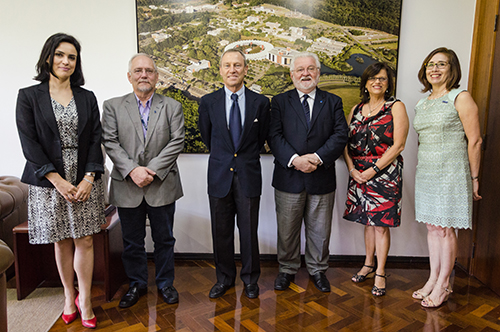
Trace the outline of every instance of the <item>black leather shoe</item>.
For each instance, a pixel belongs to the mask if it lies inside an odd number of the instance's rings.
[[[259,295],[259,288],[257,284],[246,284],[244,287],[244,292],[247,297],[251,299],[257,298]]]
[[[319,272],[314,275],[311,276],[311,280],[312,279],[314,284],[317,289],[323,292],[329,292],[331,291],[330,284],[327,278],[323,272]]]
[[[162,297],[165,302],[169,304],[173,304],[178,303],[178,293],[174,286],[168,286],[161,289],[158,289],[158,293],[161,294]]]
[[[130,286],[130,287],[126,294],[122,297],[120,302],[119,305],[120,308],[127,308],[132,306],[138,302],[139,298],[147,293],[147,287],[139,288],[139,286]]]
[[[216,283],[211,289],[209,293],[209,298],[218,298],[222,296],[226,293],[226,291],[230,289],[235,284],[231,285],[226,285],[222,283]]]
[[[291,282],[294,281],[295,275],[290,274],[286,273],[280,272],[275,280],[274,287],[275,290],[279,290],[281,291],[285,290],[289,288]]]

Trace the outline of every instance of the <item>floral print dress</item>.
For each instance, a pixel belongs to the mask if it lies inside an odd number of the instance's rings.
[[[29,240],[31,244],[44,244],[58,242],[67,238],[79,238],[100,232],[100,225],[105,223],[104,206],[104,189],[102,179],[95,180],[89,198],[86,202],[68,203],[56,189],[29,185],[28,214]],[[78,115],[75,100],[71,99],[70,103],[65,107],[53,99],[51,101],[61,140],[62,156],[66,180],[76,186],[78,163]]]
[[[358,183],[350,176],[344,219],[366,225],[390,227],[399,227],[401,220],[401,205],[403,158],[400,154],[392,163],[383,169],[369,181],[363,184]],[[349,129],[348,152],[353,161],[354,167],[361,172],[372,167],[393,144],[393,125],[392,106],[398,100],[391,99],[387,100],[378,113],[370,117],[364,117],[361,111],[364,104],[360,103],[355,107]]]

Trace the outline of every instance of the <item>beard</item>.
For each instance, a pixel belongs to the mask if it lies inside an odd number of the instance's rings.
[[[300,90],[313,90],[317,85],[319,81],[319,74],[318,77],[315,79],[311,76],[304,77],[300,79],[294,79],[292,80],[296,88]],[[304,80],[305,78],[309,78],[309,80]]]
[[[152,91],[154,87],[153,86],[150,82],[139,82],[138,87],[137,85],[137,90],[143,93],[146,93]],[[149,85],[139,84],[141,83],[146,83]]]

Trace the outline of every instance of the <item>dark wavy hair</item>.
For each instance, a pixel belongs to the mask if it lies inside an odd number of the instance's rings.
[[[394,72],[387,63],[381,62],[377,62],[368,66],[364,71],[361,77],[360,88],[360,95],[362,103],[367,103],[370,98],[369,94],[365,87],[367,82],[369,78],[377,75],[381,70],[385,69],[387,73],[388,83],[388,87],[384,95],[384,99],[387,100],[393,95],[395,86],[394,79]]]
[[[461,79],[461,69],[459,59],[454,51],[445,47],[441,47],[432,51],[424,60],[418,73],[418,78],[420,82],[424,85],[424,88],[420,91],[425,92],[432,90],[432,85],[428,81],[426,75],[426,67],[429,62],[434,55],[441,53],[447,56],[450,67],[450,71],[447,79],[446,86],[448,91],[455,88],[457,88],[461,85],[459,83]]]
[[[66,42],[72,44],[75,48],[77,52],[76,64],[74,72],[69,79],[72,86],[82,86],[85,82],[83,75],[81,64],[81,57],[80,55],[81,47],[78,41],[73,36],[62,33],[56,33],[48,38],[45,43],[40,54],[40,57],[36,65],[37,74],[33,79],[42,82],[46,82],[50,79],[50,75],[56,76],[53,70],[53,62],[55,50],[62,42]]]

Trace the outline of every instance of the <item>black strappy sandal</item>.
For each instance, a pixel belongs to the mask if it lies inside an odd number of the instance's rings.
[[[380,288],[374,285],[372,289],[372,295],[376,296],[377,297],[384,296],[386,293],[386,288]],[[390,276],[386,274],[384,275],[375,274],[375,278],[378,277],[388,279],[386,278]]]
[[[362,265],[365,267],[371,268],[371,272],[370,272],[365,275],[358,274],[354,274],[351,280],[356,283],[364,282],[367,278],[373,278],[375,274],[376,267],[374,266]]]

